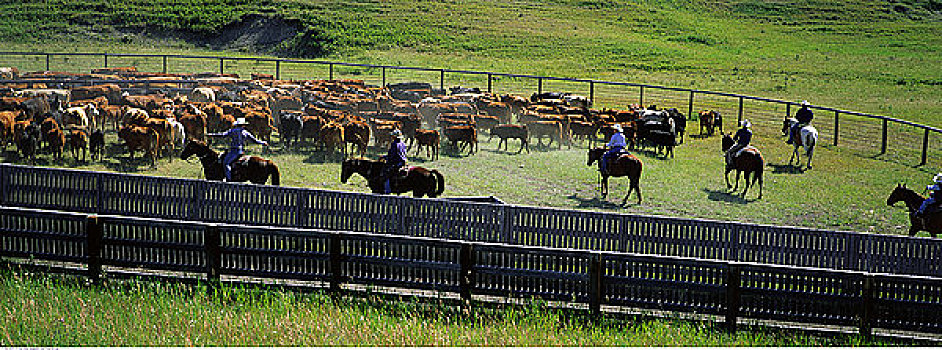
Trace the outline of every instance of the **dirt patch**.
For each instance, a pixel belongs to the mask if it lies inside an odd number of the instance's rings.
[[[299,26],[279,18],[275,18],[256,15],[245,16],[242,21],[228,25],[222,29],[215,37],[209,38],[205,44],[215,49],[255,51],[270,51],[274,49],[280,44],[293,38],[300,33]]]

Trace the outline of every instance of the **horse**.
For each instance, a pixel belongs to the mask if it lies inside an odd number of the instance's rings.
[[[924,222],[914,216],[915,211],[919,208],[925,199],[913,190],[908,188],[903,184],[898,184],[887,199],[887,205],[892,206],[898,202],[903,201],[906,205],[909,213],[911,226],[909,230],[909,235],[914,236],[920,231],[925,231],[937,236],[942,235],[942,211],[937,210],[933,211],[929,210]]]
[[[391,192],[397,194],[412,191],[414,197],[419,198],[426,195],[430,198],[436,198],[442,194],[445,187],[443,175],[438,171],[415,166],[407,168],[405,176],[392,175],[390,179]],[[345,184],[354,173],[358,174],[367,179],[369,187],[374,194],[384,194],[384,179],[380,176],[386,164],[384,161],[364,159],[344,159],[341,168],[341,182]]]
[[[812,167],[811,163],[815,147],[818,137],[818,132],[812,125],[804,125],[799,131],[797,141],[794,145],[794,149],[789,164],[790,164],[797,159],[796,164],[800,166],[800,156],[798,150],[803,145],[807,159],[807,167],[810,171]],[[796,118],[790,118],[786,117],[783,123],[782,131],[783,135],[788,135],[790,128],[798,122]]]
[[[280,185],[280,173],[276,164],[270,160],[255,156],[243,156],[232,164],[231,175],[231,182],[244,182],[248,181],[257,184],[265,184],[270,175],[272,185]],[[220,155],[205,143],[198,140],[189,140],[180,155],[181,159],[185,160],[194,155],[199,158],[207,180],[221,181],[226,178],[223,165],[220,161]]]
[[[637,190],[638,198],[638,204],[642,204],[642,196],[639,183],[643,168],[643,164],[641,160],[630,154],[621,154],[616,158],[611,160],[608,166],[609,174],[601,174],[601,169],[599,169],[601,178],[600,183],[601,194],[603,199],[608,195],[608,177],[618,177],[627,176],[629,179],[629,190],[622,202],[622,206],[626,203],[633,190]],[[587,166],[591,166],[594,162],[599,161],[601,165],[602,155],[608,150],[605,148],[594,148],[588,150],[588,157]]]
[[[740,173],[744,173],[743,178],[745,181],[745,186],[742,195],[744,198],[748,190],[751,185],[758,181],[759,194],[758,199],[762,199],[762,177],[764,165],[763,157],[757,148],[749,146],[739,152],[739,155],[734,157],[731,162],[726,165],[724,178],[725,178],[728,189],[732,187],[734,192],[738,188]],[[727,151],[736,143],[729,133],[723,135],[722,144],[723,153]],[[736,184],[734,188],[730,183],[728,177],[731,170],[736,170]],[[754,174],[752,178],[751,183],[749,178],[750,174]]]

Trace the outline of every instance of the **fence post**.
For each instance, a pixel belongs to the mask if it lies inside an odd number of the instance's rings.
[[[106,68],[108,67],[108,53],[104,54],[103,53],[104,63],[103,67]]]
[[[166,74],[168,70],[167,69],[167,63],[168,57],[167,55],[163,55],[162,58],[162,73]]]
[[[839,112],[835,111],[834,122],[834,139],[833,144],[834,146],[838,146],[839,132]]]
[[[726,276],[726,301],[725,328],[730,332],[735,332],[737,327],[737,320],[740,307],[741,285],[741,272],[739,267],[731,264],[728,264]]]
[[[206,258],[206,275],[209,283],[215,283],[219,282],[221,266],[221,240],[219,226],[214,224],[209,224],[204,227],[204,243]]]
[[[595,83],[594,81],[590,81],[590,84],[589,89],[590,87],[589,96],[589,101],[592,102],[595,100],[594,95],[594,87]]]
[[[790,117],[791,115],[791,103],[786,103],[786,118]]]
[[[644,105],[644,93],[645,87],[641,85],[640,90],[639,105],[643,107]]]
[[[219,60],[219,73],[220,75],[224,74],[224,60],[225,59],[221,58]]]
[[[103,229],[102,224],[97,215],[89,215],[86,220],[87,251],[88,259],[88,276],[94,285],[100,283],[102,267],[101,260],[101,252],[103,244]]]
[[[343,281],[341,261],[342,260],[341,251],[342,244],[341,240],[342,238],[339,233],[331,233],[329,240],[329,255],[330,261],[329,265],[330,273],[330,282],[329,291],[332,293],[340,293],[340,285]]]
[[[488,82],[487,89],[488,93],[492,93],[492,74],[488,73],[487,76],[488,80],[486,81]]]
[[[601,253],[597,253],[592,255],[589,261],[590,288],[589,303],[589,309],[593,316],[601,316],[601,304],[604,297],[603,294],[604,293],[603,278],[604,270],[603,257]]]
[[[693,111],[694,99],[694,92],[695,91],[691,90],[689,95],[688,108],[688,119],[691,115],[692,116]]]
[[[473,254],[474,252],[474,247],[472,243],[462,243],[459,255],[459,261],[460,267],[459,282],[460,296],[464,308],[470,312],[471,296],[472,296],[471,289],[474,283],[473,267],[475,263]]]
[[[382,67],[382,84],[381,86],[385,87],[386,85],[386,67]]]
[[[861,337],[870,337],[872,334],[872,326],[874,306],[873,278],[869,273],[865,273],[863,278],[861,288],[862,288],[859,306],[859,333]]]
[[[924,134],[922,151],[921,162],[919,165],[923,165],[927,164],[928,151],[929,135],[930,130],[929,129],[925,129]]]
[[[46,54],[45,57],[46,64],[45,65],[45,70],[48,71],[50,70],[50,54]]]
[[[445,71],[446,70],[442,69],[440,71],[440,90],[444,91],[445,90],[444,86],[445,76]]]
[[[738,117],[737,121],[737,125],[742,122],[743,115],[743,111],[744,101],[742,96],[740,96],[739,99]]]
[[[883,119],[882,124],[882,132],[881,153],[879,154],[885,154],[887,150],[888,140],[888,121],[887,119]]]
[[[334,64],[333,63],[329,63],[329,79],[327,80],[333,80],[334,72],[334,67],[333,69]]]
[[[543,81],[542,77],[540,78],[538,78],[538,95],[542,95]]]
[[[276,61],[275,74],[275,78],[276,80],[280,80],[280,65],[281,61],[279,60]]]

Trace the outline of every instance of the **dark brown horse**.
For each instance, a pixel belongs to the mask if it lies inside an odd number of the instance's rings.
[[[630,154],[623,154],[612,160],[608,167],[608,174],[602,176],[600,171],[601,178],[600,183],[602,198],[606,198],[608,191],[608,177],[618,177],[627,176],[629,179],[629,191],[621,202],[624,206],[633,190],[637,190],[638,198],[638,204],[642,204],[642,196],[640,188],[640,179],[643,168],[643,164],[641,160]],[[587,165],[591,166],[594,162],[598,161],[601,166],[601,157],[608,150],[605,148],[596,148],[588,150],[588,158]]]
[[[233,163],[231,171],[232,182],[243,182],[248,181],[257,184],[264,184],[271,175],[271,185],[280,185],[280,173],[276,164],[270,160],[255,156],[244,156]],[[219,154],[203,142],[196,140],[190,140],[186,144],[180,156],[181,159],[185,160],[194,155],[199,158],[207,180],[222,181],[225,177],[224,169],[222,164],[219,160]]]
[[[759,194],[758,198],[762,199],[762,177],[764,165],[764,160],[759,150],[754,147],[749,146],[732,159],[730,163],[726,165],[725,173],[724,177],[727,184],[727,188],[733,187],[733,192],[738,189],[740,173],[744,173],[743,178],[745,182],[744,190],[741,194],[744,198],[748,190],[751,185],[758,181]],[[725,153],[736,143],[729,134],[723,134],[722,149]],[[736,184],[734,188],[729,182],[728,175],[732,170],[736,170]],[[750,174],[754,174],[750,183]]]
[[[909,232],[910,236],[913,236],[920,231],[925,231],[937,236],[942,235],[942,211],[929,211],[929,215],[925,216],[925,220],[918,219],[914,215],[915,212],[926,199],[911,189],[906,188],[904,184],[898,184],[887,199],[887,205],[892,206],[898,202],[903,201],[906,205],[909,213],[911,225]]]
[[[393,175],[390,181],[391,192],[397,194],[412,191],[415,198],[426,195],[430,198],[438,197],[443,193],[445,185],[443,175],[436,170],[431,170],[420,167],[409,167],[404,177]],[[384,180],[381,175],[386,163],[382,161],[363,159],[348,159],[343,161],[340,181],[345,184],[354,173],[359,174],[367,179],[369,187],[373,193],[380,194],[384,192]]]

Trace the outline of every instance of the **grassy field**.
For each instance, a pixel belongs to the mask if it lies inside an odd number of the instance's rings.
[[[825,336],[796,332],[747,327],[736,333],[723,332],[717,324],[688,321],[669,321],[640,318],[623,319],[608,317],[594,321],[582,316],[547,308],[537,301],[525,306],[493,308],[476,307],[468,315],[453,307],[440,304],[417,303],[407,298],[397,301],[372,298],[331,297],[322,293],[302,294],[287,291],[224,286],[209,294],[203,286],[138,282],[110,281],[99,287],[85,285],[82,279],[26,274],[4,270],[0,279],[0,345],[5,346],[486,346],[886,346],[915,345],[906,342],[881,339],[862,339],[855,336]]]

